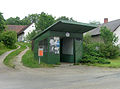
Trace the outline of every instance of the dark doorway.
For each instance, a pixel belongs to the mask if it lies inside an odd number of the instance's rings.
[[[60,61],[63,62],[68,62],[73,63],[74,61],[74,49],[73,45],[74,41],[73,43],[73,38],[61,38],[60,41]]]

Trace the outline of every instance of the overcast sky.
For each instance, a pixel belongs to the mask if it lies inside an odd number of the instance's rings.
[[[109,21],[117,19],[120,19],[120,0],[1,0],[0,3],[0,12],[2,12],[4,16],[5,20],[6,19],[10,17],[14,17],[19,16],[21,18],[22,18],[28,15],[28,14],[37,13],[45,12],[52,15],[56,17],[64,16],[71,17],[79,22],[86,22],[86,23],[90,21],[97,20],[95,21],[100,21],[102,24],[104,18],[108,18],[109,20]]]

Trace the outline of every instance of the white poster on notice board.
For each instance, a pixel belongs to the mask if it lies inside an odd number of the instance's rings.
[[[50,40],[50,52],[52,52],[56,54],[59,54],[60,44],[60,38],[58,37],[51,37]]]

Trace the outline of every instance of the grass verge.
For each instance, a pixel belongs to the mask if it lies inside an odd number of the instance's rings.
[[[21,47],[18,49],[9,54],[4,60],[4,64],[8,66],[9,67],[15,68],[15,65],[13,64],[13,60],[15,56],[16,56],[21,52],[26,49],[26,45],[23,43],[19,44]]]
[[[0,55],[1,55],[6,52],[12,50],[8,48],[1,42],[0,43]]]
[[[29,50],[23,55],[22,60],[22,62],[24,66],[32,68],[42,68],[40,67],[44,68],[42,67],[46,68],[53,67],[55,66],[51,64],[40,63],[40,65],[37,60],[34,59],[34,55],[32,51],[30,50]]]
[[[110,59],[108,60],[112,63],[108,64],[88,64],[86,65],[93,66],[103,67],[116,68],[120,68],[120,57],[119,57],[115,59]]]

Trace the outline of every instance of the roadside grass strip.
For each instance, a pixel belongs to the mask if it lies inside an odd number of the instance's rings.
[[[120,68],[120,57],[119,57],[115,59],[110,59],[108,60],[112,63],[108,64],[86,64],[89,66],[94,66],[103,67],[116,68]]]
[[[50,64],[40,63],[40,65],[36,59],[34,59],[34,55],[31,49],[29,50],[23,55],[22,60],[23,65],[27,67],[34,68],[50,68],[55,66],[52,64]]]
[[[22,43],[17,44],[20,45],[20,48],[16,50],[11,53],[4,59],[3,63],[9,67],[15,68],[15,65],[13,63],[15,57],[21,52],[26,49],[26,45]]]
[[[40,63],[39,65],[38,60],[34,59],[34,55],[31,49],[29,50],[23,55],[22,60],[23,65],[27,67],[34,68],[43,68],[56,67],[56,65],[50,64]],[[120,57],[119,57],[115,59],[110,59],[108,60],[112,63],[108,64],[87,64],[85,65],[92,66],[104,67],[115,68],[120,68]]]

